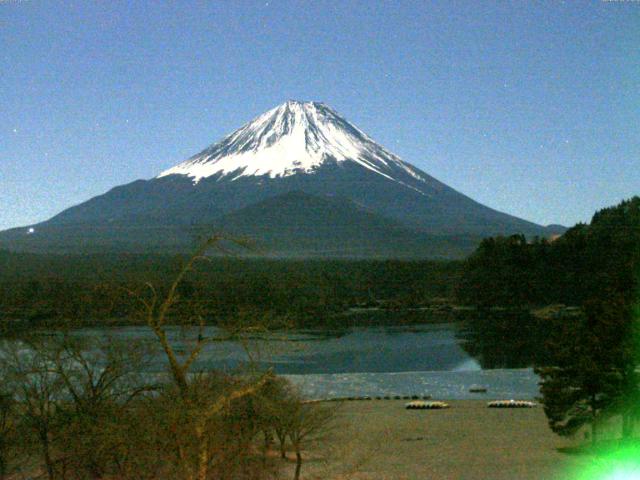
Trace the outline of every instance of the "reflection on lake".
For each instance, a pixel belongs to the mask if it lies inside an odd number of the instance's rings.
[[[483,369],[514,368],[525,368],[537,364],[543,364],[547,360],[544,346],[553,328],[554,321],[563,321],[564,316],[577,314],[566,309],[559,309],[555,314],[541,315],[533,315],[527,311],[510,311],[512,310],[474,312],[468,320],[460,324],[456,334],[466,352],[479,362]]]
[[[239,340],[214,342],[206,346],[194,366],[195,371],[216,369],[229,370],[239,367],[249,359],[247,351],[261,367],[271,368],[289,378],[311,397],[398,395],[429,394],[436,398],[533,398],[538,393],[537,378],[530,369],[506,369],[482,370],[479,363],[464,350],[459,327],[454,324],[414,325],[408,327],[356,327],[334,332],[304,331],[270,332]],[[141,327],[123,327],[119,328],[88,328],[77,331],[76,335],[94,337],[107,336],[128,341],[154,339],[149,329]],[[170,340],[178,352],[187,352],[197,336],[197,330],[169,327],[168,331]],[[155,372],[164,371],[165,359],[159,350],[153,353],[154,357],[148,370]],[[474,384],[487,386],[487,395],[469,394],[469,387]],[[221,334],[215,327],[207,327],[203,335],[214,337]]]
[[[456,327],[452,324],[439,324],[404,327],[358,327],[338,332],[301,331],[267,332],[247,338],[243,341],[221,341],[208,344],[203,350],[194,366],[195,370],[221,369],[226,370],[235,368],[248,360],[247,352],[264,368],[273,368],[278,374],[302,374],[335,373],[479,370],[479,365],[462,349],[460,339],[456,338]],[[154,338],[150,330],[138,327],[96,328],[77,330],[76,334],[89,337],[109,336],[129,341],[147,339],[153,342]],[[169,339],[178,352],[187,352],[197,336],[197,330],[168,327]],[[162,370],[164,363],[164,355],[157,350],[157,362],[153,362],[151,368]],[[209,326],[204,332],[205,337],[221,337],[220,329]]]

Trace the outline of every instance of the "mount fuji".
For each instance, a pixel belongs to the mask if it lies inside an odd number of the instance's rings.
[[[0,233],[0,247],[16,250],[43,251],[183,251],[192,248],[196,237],[216,231],[253,238],[267,255],[284,256],[410,257],[460,257],[473,250],[480,238],[491,235],[522,233],[529,236],[549,236],[562,230],[554,227],[544,227],[489,208],[456,191],[393,154],[323,103],[288,101],[259,116],[206,149],[151,179],[133,181],[64,211],[45,222]]]

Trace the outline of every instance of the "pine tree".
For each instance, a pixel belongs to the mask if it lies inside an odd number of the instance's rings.
[[[601,419],[620,414],[623,418],[623,436],[631,436],[639,391],[637,364],[633,347],[635,326],[629,309],[622,297],[613,297],[606,300],[593,300],[584,305],[585,314],[573,322],[561,322],[547,344],[551,366],[540,367],[535,370],[541,377],[542,401],[551,429],[561,435],[571,435],[586,424],[592,425],[592,442],[597,441],[597,428]]]

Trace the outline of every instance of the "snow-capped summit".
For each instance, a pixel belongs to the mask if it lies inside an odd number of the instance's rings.
[[[398,169],[421,181],[421,173],[376,143],[364,133],[325,104],[316,102],[303,102],[290,100],[264,113],[216,143],[182,163],[161,173],[158,178],[175,174],[189,176],[196,184],[202,179],[217,175],[221,178],[232,180],[247,176],[285,177],[299,173],[312,173],[320,166],[327,162],[353,162],[371,171],[400,183],[405,183],[394,174]]]

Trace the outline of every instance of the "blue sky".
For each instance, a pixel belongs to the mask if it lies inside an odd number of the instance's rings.
[[[542,224],[587,221],[595,210],[640,193],[640,2],[604,1],[505,2],[317,1],[119,2],[34,0],[0,2],[0,229],[37,222],[120,184],[152,176],[192,155],[264,111],[288,99],[324,101],[393,152],[456,189],[489,206]]]

